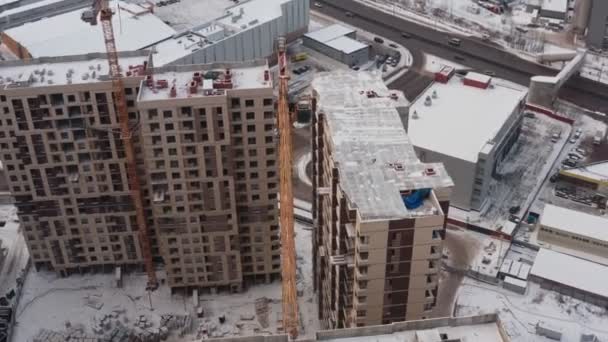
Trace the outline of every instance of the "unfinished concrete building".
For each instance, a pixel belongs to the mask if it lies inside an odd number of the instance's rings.
[[[151,69],[152,62],[147,53],[126,53],[120,58],[137,157],[154,256],[164,261],[167,281],[172,288],[225,287],[239,289],[245,279],[269,281],[280,273],[278,226],[276,215],[277,180],[273,88],[266,63],[261,61],[231,65],[205,65]],[[137,268],[142,265],[142,256],[135,219],[135,212],[128,187],[126,165],[105,54],[91,54],[83,56],[51,58],[0,64],[1,157],[15,199],[34,266],[52,269],[64,275],[88,269]]]
[[[428,317],[436,303],[441,255],[449,198],[453,183],[441,163],[425,164],[419,161],[403,127],[406,122],[409,104],[401,92],[388,90],[379,75],[370,73],[336,72],[322,74],[313,81],[315,103],[313,125],[313,179],[314,194],[313,209],[315,225],[313,240],[315,286],[318,296],[319,315],[324,329],[343,328],[388,323]]]

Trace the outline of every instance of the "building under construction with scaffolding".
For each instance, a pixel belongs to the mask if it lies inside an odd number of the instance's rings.
[[[120,63],[148,230],[149,246],[142,245],[128,180],[125,153],[105,53],[0,63],[1,157],[23,226],[23,230],[34,267],[52,269],[64,275],[89,270],[142,268],[144,261],[142,249],[149,248],[158,265],[164,265],[167,284],[173,288],[221,288],[239,290],[245,281],[269,281],[280,276],[280,246],[277,216],[278,169],[273,84],[265,61],[228,64],[177,66],[154,68],[151,57],[146,52],[120,53]]]
[[[437,300],[443,240],[451,190],[454,185],[442,163],[423,163],[419,161],[406,133],[409,105],[402,92],[388,90],[378,74],[359,72],[342,71],[320,74],[313,82],[314,95],[313,110],[313,217],[315,225],[313,241],[315,288],[317,293],[319,316],[325,329],[345,328],[389,323],[430,317]]]

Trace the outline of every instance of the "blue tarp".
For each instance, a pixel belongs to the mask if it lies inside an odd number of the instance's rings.
[[[402,196],[403,202],[407,209],[415,209],[421,206],[424,200],[429,196],[431,189],[420,189],[412,192],[411,194]]]

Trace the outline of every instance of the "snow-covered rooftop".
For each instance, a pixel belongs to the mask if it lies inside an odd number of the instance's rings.
[[[20,13],[31,9],[44,6],[50,4],[62,1],[63,0],[42,0],[37,2],[29,3],[29,4],[17,7],[1,12],[0,13],[0,17],[4,17],[18,13]]]
[[[324,43],[333,48],[346,54],[349,54],[359,50],[364,49],[369,46],[365,44],[346,36],[342,36]]]
[[[468,72],[465,77],[466,79],[478,82],[484,83],[486,84],[490,82],[492,78],[490,76],[483,74],[475,72]]]
[[[346,35],[355,32],[355,29],[348,28],[339,24],[334,24],[323,28],[316,31],[305,34],[305,36],[311,39],[321,42],[326,42]]]
[[[441,208],[425,206],[409,211],[404,205],[400,191],[454,186],[442,163],[424,164],[419,161],[401,122],[399,110],[404,116],[409,104],[402,92],[387,89],[379,74],[368,72],[337,71],[318,74],[313,81],[313,88],[318,99],[318,113],[325,113],[333,143],[333,158],[339,164],[341,185],[353,205],[358,208],[363,221],[412,217],[420,215],[438,214]],[[424,171],[428,169],[434,169],[434,176]]]
[[[549,11],[564,13],[566,13],[568,9],[568,0],[544,0],[541,7],[542,10]]]
[[[163,65],[167,64],[192,53],[216,42],[226,37],[225,28],[219,25],[214,24],[210,24],[195,31],[187,31],[182,34],[178,34],[157,44],[153,47],[155,64],[159,65]]]
[[[570,169],[565,169],[559,172],[581,177],[588,180],[598,182],[602,182],[608,184],[608,161],[604,161],[602,162],[596,163],[576,168]]]
[[[91,26],[81,20],[81,9],[46,18],[6,30],[6,34],[26,48],[33,57],[73,55],[106,51],[103,36],[101,23],[95,26]],[[131,51],[140,49],[171,36],[177,32],[152,13],[146,12],[145,8],[138,5],[115,1],[110,4],[116,12],[112,20],[117,47],[118,51]],[[120,10],[116,10],[119,4]],[[137,15],[132,13],[142,13]]]
[[[456,75],[446,84],[436,82],[425,91],[411,106],[408,134],[413,144],[419,147],[471,162],[476,162],[480,151],[484,150],[484,146],[493,140],[503,125],[524,99],[527,92],[523,89],[493,78],[488,89],[483,89],[464,85],[460,76]],[[431,98],[431,105],[425,104],[427,97]],[[435,93],[437,98],[432,98]]]
[[[608,267],[589,261],[565,254],[542,248],[541,248],[536,258],[530,275],[532,275],[568,286],[603,297],[608,298],[608,288],[606,285],[608,282]]]
[[[146,80],[143,81],[139,96],[138,101],[148,101],[168,99],[172,98],[171,93],[172,86],[175,85],[175,98],[184,98],[225,95],[225,89],[238,89],[273,88],[272,79],[268,73],[268,80],[265,80],[265,72],[269,71],[266,61],[254,61],[252,62],[240,63],[228,64],[230,63],[202,65],[168,66],[153,69],[153,87],[146,86]],[[194,78],[195,72],[200,74],[201,80],[196,87],[196,93],[190,93],[190,86]],[[230,80],[231,88],[223,88],[214,85],[215,82],[222,83],[222,80],[226,81]],[[216,80],[204,78],[207,73],[212,74],[210,73],[215,72]],[[167,81],[167,87],[159,87],[158,82],[162,80]]]
[[[244,30],[250,27],[256,26],[280,17],[282,16],[282,10],[281,6],[292,0],[248,0],[240,3],[226,10],[227,15],[217,20],[217,22],[237,32]]]
[[[546,204],[540,221],[541,225],[578,235],[590,237],[599,240],[608,242],[608,219],[574,210],[556,206],[550,204]]]
[[[109,80],[109,67],[105,53],[95,53],[79,56],[49,57],[20,61],[0,62],[0,89],[6,88],[33,87],[100,82]],[[132,66],[143,66],[144,62],[148,61],[148,52],[143,51],[119,53],[119,61],[123,74]]]

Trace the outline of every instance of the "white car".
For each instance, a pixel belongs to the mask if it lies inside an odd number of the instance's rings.
[[[316,3],[315,1],[314,6],[318,8],[322,8],[323,6],[321,3],[317,2]]]

